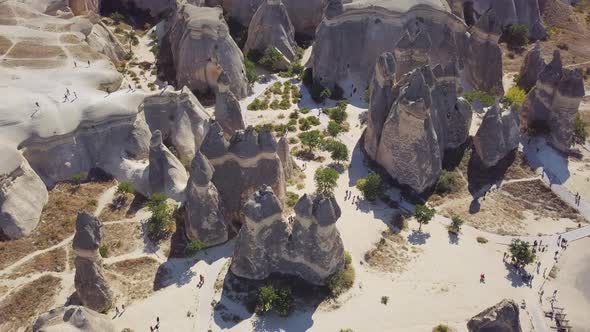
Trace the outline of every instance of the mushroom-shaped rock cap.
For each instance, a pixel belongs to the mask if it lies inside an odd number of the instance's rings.
[[[299,200],[295,206],[294,209],[298,217],[309,219],[312,218],[316,220],[319,225],[324,226],[328,226],[336,223],[336,221],[341,217],[341,210],[334,197],[330,196],[316,195],[312,197],[311,195],[305,194]]]
[[[102,239],[101,224],[99,220],[94,216],[86,212],[80,212],[77,217],[76,224],[76,230],[73,241],[73,248],[76,250],[98,250]]]
[[[191,164],[191,168],[190,181],[195,184],[199,186],[204,186],[208,184],[211,180],[214,172],[214,168],[206,157],[198,150]]]
[[[256,221],[260,221],[278,214],[282,213],[281,203],[274,193],[270,186],[262,186],[259,190],[254,193],[252,198],[244,205],[244,212],[247,218]]]

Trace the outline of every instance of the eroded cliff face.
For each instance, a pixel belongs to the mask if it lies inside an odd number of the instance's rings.
[[[245,221],[239,233],[233,258],[231,268],[232,273],[241,277],[260,280],[266,278],[273,273],[277,273],[296,276],[311,283],[320,285],[325,284],[329,277],[344,267],[344,251],[342,241],[335,224],[341,213],[335,199],[315,196],[304,195],[295,206],[296,217],[292,226],[282,218],[282,205],[270,187],[262,187],[252,195],[251,199],[244,205]]]
[[[529,93],[520,113],[521,128],[524,130],[542,123],[549,128],[549,141],[553,146],[562,151],[567,152],[573,142],[574,128],[574,122],[579,110],[579,106],[585,94],[583,76],[580,69],[570,70],[563,67],[559,51],[555,50],[551,63],[546,65],[539,74],[535,86]]]
[[[259,134],[254,128],[250,127],[242,131],[238,131],[228,142],[224,137],[223,130],[218,122],[213,122],[200,151],[208,158],[214,170],[212,181],[219,192],[226,220],[242,222],[244,219],[242,207],[247,200],[260,186],[265,185],[271,186],[277,197],[282,200],[285,196],[286,184],[282,164],[277,152],[277,143],[270,131],[263,129]]]
[[[538,2],[537,0],[470,0],[463,3],[468,3],[472,11],[466,19],[477,23],[481,16],[485,18],[486,14],[493,13],[495,18],[492,24],[488,26],[490,30],[496,33],[500,33],[512,25],[525,25],[529,29],[529,38],[537,40],[546,38],[548,35],[542,20]]]
[[[502,92],[502,74],[501,51],[496,42],[498,37],[493,38],[484,33],[478,33],[476,26],[469,30],[466,24],[457,17],[446,11],[426,5],[417,5],[403,12],[378,6],[359,6],[347,7],[343,14],[332,18],[325,18],[317,29],[312,58],[314,79],[329,87],[349,79],[362,86],[369,83],[376,61],[382,53],[387,52],[402,56],[397,63],[400,75],[422,65],[426,62],[432,67],[436,65],[458,60],[460,73],[468,83],[481,90]]]
[[[486,332],[490,331],[507,332],[521,332],[522,330],[520,322],[518,305],[512,300],[504,299],[499,303],[483,311],[474,317],[470,319],[467,325],[469,332]]]
[[[243,62],[244,58],[241,51],[230,36],[228,27],[223,17],[223,12],[221,8],[198,7],[190,4],[183,4],[169,20],[170,30],[165,38],[167,43],[165,48],[170,48],[177,86],[187,86],[190,90],[205,94],[216,91],[219,76],[223,70],[228,76],[230,83],[230,89],[238,99],[244,98],[248,93],[248,86]]]
[[[235,95],[232,93],[230,88],[231,84],[229,77],[226,73],[222,72],[218,79],[217,90],[215,100],[215,118],[224,130],[226,136],[231,137],[236,131],[245,129],[246,127],[240,104]]]

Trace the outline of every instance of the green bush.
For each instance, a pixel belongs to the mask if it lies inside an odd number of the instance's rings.
[[[420,204],[418,204],[417,206],[416,204],[414,216],[418,222],[420,226],[419,227],[419,231],[421,231],[421,228],[423,224],[428,224],[435,214],[435,210],[427,207],[427,206]]]
[[[520,48],[525,46],[529,43],[528,36],[528,27],[524,25],[513,25],[504,33],[504,38],[507,43],[510,47],[516,48]]]
[[[321,167],[316,170],[314,178],[316,186],[316,192],[322,195],[327,196],[333,196],[334,189],[336,188],[338,179],[340,174],[335,170],[331,168],[327,167]]]
[[[99,248],[99,253],[102,258],[107,258],[109,255],[109,250],[107,246],[105,245],[101,245]]]
[[[118,12],[112,12],[109,17],[117,24],[118,24],[125,19],[125,16],[122,14]]]
[[[356,188],[363,194],[364,198],[370,201],[373,201],[379,198],[383,193],[383,184],[382,179],[379,174],[374,172],[370,172],[367,177],[357,180],[356,184]]]
[[[479,100],[481,102],[484,107],[489,107],[495,104],[495,97],[492,95],[484,91],[478,90],[473,90],[464,94],[464,98],[471,103],[476,102],[474,101]]]
[[[193,240],[188,243],[188,244],[185,249],[185,254],[189,256],[192,256],[196,254],[200,251],[205,248],[205,243],[199,240]]]
[[[288,207],[292,207],[296,204],[299,199],[299,195],[293,192],[287,192],[287,198],[286,203]]]
[[[277,49],[273,47],[269,47],[264,51],[263,55],[258,62],[260,65],[270,70],[275,71],[275,72],[279,70],[279,66],[283,59],[283,55]]]
[[[302,114],[307,114],[311,111],[310,110],[309,108],[301,108],[303,109],[299,109],[299,112]]]
[[[79,185],[87,179],[88,174],[85,172],[81,172],[74,174],[71,178],[71,180],[75,185]]]
[[[456,172],[447,171],[443,169],[436,185],[435,191],[439,194],[443,194],[452,193],[458,192],[461,188],[462,183],[460,175]]]
[[[389,304],[388,303],[389,297],[387,296],[382,296],[381,299],[381,303],[385,305]]]
[[[574,124],[574,142],[577,144],[585,144],[588,134],[587,128],[587,124],[583,121],[579,114],[575,117]]]
[[[320,125],[320,119],[315,116],[309,116],[306,118],[308,123],[310,123],[312,126],[316,126]]]
[[[307,130],[311,129],[311,125],[308,120],[304,118],[300,118],[302,119],[299,119],[299,129],[302,131],[309,131]]]
[[[489,241],[484,237],[478,236],[476,239],[478,243],[483,244],[487,243]]]
[[[440,324],[438,325],[432,329],[432,332],[450,332],[452,331],[448,326],[443,324]]]
[[[249,83],[251,84],[255,83],[258,79],[258,76],[256,72],[255,63],[246,57],[244,61],[245,71],[246,77]]]
[[[515,87],[510,88],[504,97],[504,102],[505,102],[510,105],[515,105],[522,106],[523,104],[526,99],[526,94],[525,90],[517,86],[513,86]]]
[[[464,221],[458,216],[453,216],[451,219],[451,223],[448,228],[449,232],[456,233],[454,234],[459,234],[461,229],[461,227],[464,223]]]
[[[327,285],[330,291],[333,296],[338,296],[353,286],[355,278],[355,273],[354,269],[352,265],[352,258],[349,252],[345,252],[345,265],[343,270],[337,272],[329,278]]]
[[[309,150],[308,151],[312,153],[314,149],[321,146],[323,143],[323,136],[319,130],[313,130],[311,131],[305,132],[300,134],[299,137],[303,146],[307,146]]]
[[[258,295],[258,301],[256,311],[259,314],[263,314],[272,310],[273,310],[278,314],[282,316],[288,316],[290,310],[292,305],[292,300],[291,293],[290,289],[286,288],[282,288],[277,290],[271,285],[260,287]]]
[[[152,195],[147,204],[148,208],[152,215],[147,224],[148,236],[154,240],[158,240],[167,236],[173,233],[175,229],[174,208],[168,204],[166,196],[162,194],[157,193]]]
[[[117,191],[115,191],[119,194],[134,194],[135,192],[135,190],[134,185],[128,182],[121,182],[118,184]]]
[[[341,133],[342,129],[340,124],[333,120],[330,120],[327,127],[327,131],[330,136],[335,137],[340,133]]]
[[[339,142],[333,146],[331,150],[331,158],[337,162],[339,163],[348,160],[349,154],[348,147],[344,144],[340,142]]]
[[[289,114],[289,118],[292,119],[297,119],[299,116],[299,114],[297,110],[295,110]]]

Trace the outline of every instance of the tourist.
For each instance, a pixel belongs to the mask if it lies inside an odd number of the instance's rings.
[[[74,67],[77,68],[77,64],[75,60],[74,63]]]
[[[35,102],[35,104],[37,107],[41,107],[40,106],[38,102]]]
[[[88,60],[87,63],[88,63],[88,67],[90,67],[90,60]]]
[[[485,274],[480,274],[480,283],[485,283]]]

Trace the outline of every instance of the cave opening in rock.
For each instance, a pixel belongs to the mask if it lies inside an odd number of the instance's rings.
[[[139,8],[133,0],[103,0],[101,4],[100,12],[102,16],[108,17],[115,13],[123,15],[125,22],[137,28],[143,28],[147,24],[153,25],[164,17],[152,17],[148,9]]]

